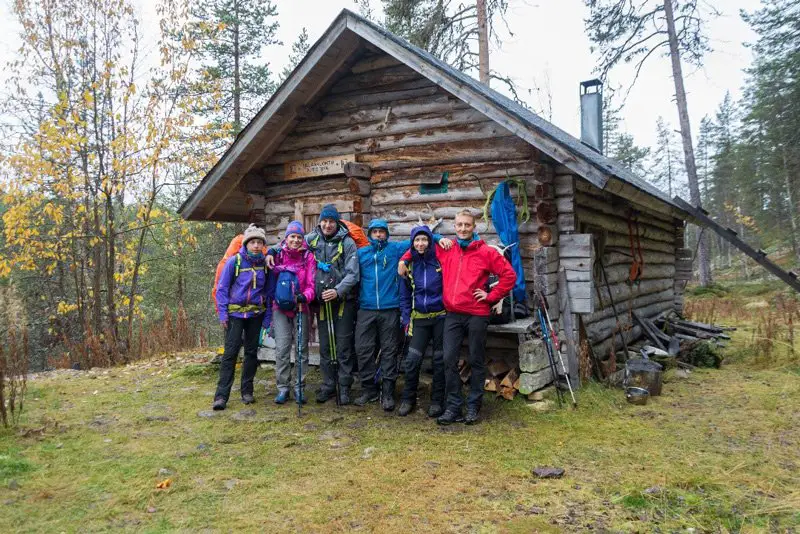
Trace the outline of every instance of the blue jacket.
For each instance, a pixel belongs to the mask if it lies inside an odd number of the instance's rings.
[[[399,277],[397,273],[397,264],[404,253],[409,249],[411,241],[407,240],[393,242],[388,240],[388,223],[382,219],[375,219],[370,222],[367,233],[371,245],[358,250],[358,255],[360,271],[360,282],[359,301],[360,309],[373,310],[385,310],[399,307]],[[387,232],[387,240],[378,241],[369,236],[374,228],[384,228]],[[434,238],[437,243],[441,236],[435,235]]]
[[[217,300],[219,320],[224,323],[229,317],[248,318],[264,313],[266,309],[266,292],[267,278],[264,259],[252,262],[248,258],[244,245],[237,254],[230,257],[226,262],[219,279],[217,289]]]
[[[418,234],[424,234],[428,236],[430,245],[422,256],[411,246],[411,271],[407,279],[400,282],[400,298],[401,320],[402,324],[406,325],[410,323],[412,311],[421,314],[427,314],[441,312],[445,310],[443,299],[443,282],[441,265],[436,258],[435,247],[433,243],[433,236],[427,226],[417,226],[411,232],[411,245]]]

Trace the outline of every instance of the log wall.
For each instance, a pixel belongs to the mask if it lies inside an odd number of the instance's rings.
[[[604,359],[614,350],[622,349],[624,335],[627,342],[632,342],[643,334],[631,315],[636,310],[641,316],[650,318],[676,307],[683,300],[675,293],[680,284],[676,279],[676,267],[681,268],[680,260],[683,256],[683,222],[644,206],[632,203],[608,192],[602,191],[585,181],[576,179],[574,190],[574,222],[576,230],[593,236],[594,252],[598,259],[591,264],[573,261],[576,277],[590,281],[588,292],[578,296],[592,300],[592,312],[580,314],[589,339],[597,355]],[[634,254],[639,256],[639,247],[643,261],[642,273],[638,281],[631,283],[629,279]],[[568,274],[570,261],[562,258],[561,265],[567,264]],[[556,178],[556,184],[563,180],[559,174]],[[632,236],[634,243],[632,253],[631,244]],[[572,299],[577,296],[571,292]]]

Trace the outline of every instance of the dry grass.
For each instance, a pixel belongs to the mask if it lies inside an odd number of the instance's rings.
[[[579,410],[534,411],[520,399],[513,402],[487,400],[481,425],[439,428],[418,411],[405,419],[383,413],[374,405],[364,408],[309,405],[299,420],[296,407],[272,405],[263,384],[258,387],[254,417],[242,416],[235,394],[228,410],[213,418],[200,418],[197,411],[209,409],[216,375],[203,357],[159,360],[95,372],[56,371],[32,380],[22,433],[0,433],[0,498],[6,530],[42,532],[83,530],[207,531],[386,532],[578,532],[607,529],[626,532],[677,531],[690,527],[707,532],[756,532],[800,526],[797,449],[800,442],[800,387],[796,370],[754,370],[739,366],[697,372],[682,381],[669,374],[663,395],[642,408],[626,404],[621,392],[592,385],[581,390]],[[567,474],[560,480],[536,480],[530,470],[538,465],[562,466]],[[274,394],[273,372],[260,370],[258,378],[267,378],[269,393]],[[165,477],[173,480],[168,490],[154,488]],[[316,370],[309,379],[319,382]]]

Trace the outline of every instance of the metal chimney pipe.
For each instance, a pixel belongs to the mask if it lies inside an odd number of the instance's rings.
[[[581,82],[579,91],[581,111],[581,142],[598,152],[602,154],[604,150],[603,141],[602,108],[603,104],[602,95],[602,82],[598,78]]]

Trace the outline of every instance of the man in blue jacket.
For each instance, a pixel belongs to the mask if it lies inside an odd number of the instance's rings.
[[[388,223],[382,219],[373,219],[367,231],[370,246],[358,250],[361,283],[359,293],[359,310],[357,316],[355,336],[359,370],[362,386],[362,393],[353,403],[360,406],[376,401],[381,397],[375,379],[377,368],[375,357],[376,345],[380,350],[382,385],[382,408],[386,411],[394,411],[395,403],[393,396],[397,374],[397,357],[401,344],[400,334],[399,279],[397,272],[397,263],[410,246],[410,240],[390,242]],[[433,238],[447,249],[453,244],[450,240],[437,235]]]

